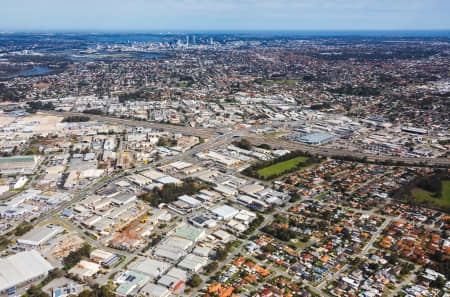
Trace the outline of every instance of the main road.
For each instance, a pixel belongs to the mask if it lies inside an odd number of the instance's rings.
[[[291,150],[300,150],[300,151],[323,155],[329,157],[351,157],[359,159],[365,159],[369,162],[401,162],[405,165],[418,166],[418,165],[425,166],[450,167],[450,158],[431,158],[409,157],[397,156],[385,154],[372,154],[361,152],[317,146],[309,145],[272,137],[254,136],[245,137],[254,145],[267,144],[274,148],[279,148]],[[207,128],[199,128],[175,125],[128,119],[124,119],[108,116],[69,112],[42,111],[42,113],[60,116],[86,116],[93,120],[99,121],[107,123],[138,127],[149,127],[159,129],[163,129],[175,133],[181,133],[185,135],[190,135],[210,139],[220,137],[223,133],[217,129]]]

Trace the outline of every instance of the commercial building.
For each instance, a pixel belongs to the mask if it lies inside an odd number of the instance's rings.
[[[159,244],[154,253],[155,256],[172,261],[177,261],[183,257],[188,249],[193,246],[193,241],[182,238],[181,237],[171,236],[166,240],[160,244]]]
[[[193,208],[197,207],[201,205],[201,202],[198,200],[188,195],[183,195],[177,198],[178,200],[183,202],[187,204],[191,207]]]
[[[223,230],[219,230],[212,234],[212,235],[219,240],[223,242],[228,242],[232,239],[232,235],[227,232]]]
[[[164,286],[174,291],[176,291],[182,287],[185,282],[181,280],[174,276],[169,275],[165,275],[159,279],[157,283],[160,285]]]
[[[42,226],[44,227],[41,227],[35,228],[30,231],[17,240],[18,243],[23,245],[34,246],[34,247],[42,245],[54,237],[58,234],[63,232],[65,230],[61,227]]]
[[[187,239],[191,241],[195,242],[201,239],[205,236],[205,233],[203,229],[194,227],[193,226],[185,225],[187,226],[183,226],[176,228],[175,233],[176,236]]]
[[[34,170],[38,164],[38,157],[34,156],[15,156],[17,157],[12,157],[0,158],[0,174],[10,175],[21,174],[33,174]]]
[[[97,250],[92,251],[90,255],[90,259],[95,262],[101,264],[107,265],[113,262],[117,257],[115,254],[99,249],[95,249]]]
[[[239,213],[240,212],[236,209],[227,205],[222,205],[211,210],[212,214],[223,220],[227,220],[233,217]]]
[[[335,138],[334,137],[332,134],[319,132],[314,132],[316,133],[312,133],[299,137],[297,141],[302,142],[307,144],[320,145],[328,142]]]
[[[95,263],[84,260],[81,260],[80,262],[71,269],[70,268],[69,273],[76,275],[77,275],[81,278],[84,278],[91,277],[97,273],[100,269],[100,265]]]
[[[167,297],[171,294],[170,290],[166,287],[157,284],[151,283],[147,283],[139,292],[140,296],[155,297]]]
[[[19,253],[0,259],[0,293],[3,293],[12,288],[18,287],[27,283],[47,276],[49,271],[55,268],[48,262],[36,251],[32,250]]]
[[[197,255],[201,257],[208,257],[211,253],[211,249],[207,247],[204,247],[198,246],[193,250],[193,254]]]
[[[115,291],[117,295],[122,296],[134,295],[133,292],[137,292],[143,285],[149,281],[149,276],[137,272],[131,271],[125,271],[127,272],[121,274],[115,281],[119,285]]]
[[[427,134],[428,132],[428,130],[420,128],[408,127],[409,126],[404,126],[400,129],[404,132],[416,134]]]
[[[193,254],[189,254],[177,265],[178,267],[191,272],[198,272],[201,268],[207,264],[208,258],[199,256]]]
[[[136,200],[136,195],[129,193],[125,192],[121,192],[113,196],[113,197],[111,200],[111,202],[117,205],[122,205],[130,203]]]
[[[146,258],[139,260],[131,265],[129,269],[131,271],[137,272],[148,276],[155,279],[159,277],[170,269],[171,265],[169,263]]]

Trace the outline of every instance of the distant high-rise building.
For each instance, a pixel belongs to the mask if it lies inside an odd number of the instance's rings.
[[[190,35],[186,36],[186,46],[189,47],[189,36]]]

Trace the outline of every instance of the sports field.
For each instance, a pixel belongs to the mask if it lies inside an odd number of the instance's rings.
[[[297,167],[298,165],[307,161],[309,157],[297,157],[292,159],[278,163],[275,164],[268,167],[263,168],[257,171],[257,174],[261,177],[265,179],[267,179],[273,176],[278,176],[292,169]]]

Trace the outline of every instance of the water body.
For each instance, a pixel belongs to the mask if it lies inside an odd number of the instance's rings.
[[[34,69],[28,70],[12,75],[1,77],[4,78],[9,79],[11,78],[24,77],[41,75],[49,73],[53,71],[53,69],[46,67],[35,67]]]

